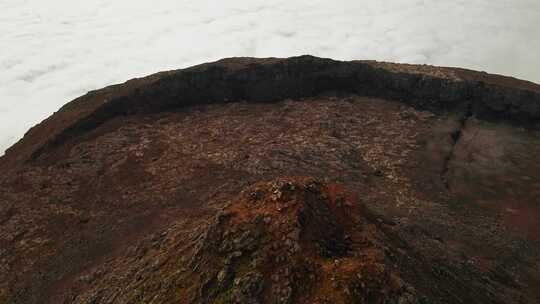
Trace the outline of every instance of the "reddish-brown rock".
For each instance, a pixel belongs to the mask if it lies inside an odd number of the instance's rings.
[[[93,92],[73,101],[32,129],[0,159],[0,303],[538,303],[540,299],[540,86],[511,78],[460,69],[394,64],[365,61],[343,62],[304,56],[287,59],[232,58],[179,71],[165,72]]]

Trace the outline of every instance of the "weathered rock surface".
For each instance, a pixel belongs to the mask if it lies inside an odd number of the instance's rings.
[[[165,72],[90,93],[70,103],[30,131],[0,159],[0,265],[0,303],[539,303],[540,291],[540,86],[511,78],[460,69],[383,63],[367,61],[343,62],[304,56],[287,59],[234,58],[177,71]]]

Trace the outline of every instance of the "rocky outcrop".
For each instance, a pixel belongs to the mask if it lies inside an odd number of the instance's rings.
[[[323,184],[311,178],[283,178],[269,182],[262,182],[243,190],[241,195],[235,198],[206,225],[193,244],[193,250],[186,257],[186,263],[178,280],[184,282],[184,287],[177,291],[177,301],[196,303],[412,303],[421,303],[421,297],[412,286],[404,281],[392,261],[392,255],[398,254],[398,250],[379,227],[373,216],[367,216],[354,197],[337,184]],[[106,286],[113,286],[105,276],[93,289],[101,290],[100,299],[110,298],[111,291]],[[136,293],[132,292],[128,301],[150,302],[156,293],[143,293],[143,297],[136,298]],[[97,293],[93,290],[89,296],[79,295],[80,299],[92,301]],[[161,298],[159,302],[169,302],[173,299]],[[146,281],[141,289],[151,284]]]

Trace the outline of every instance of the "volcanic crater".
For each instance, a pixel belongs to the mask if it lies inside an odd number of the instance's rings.
[[[0,159],[0,303],[534,303],[540,301],[540,85],[504,76],[462,69],[365,61],[344,62],[308,56],[285,58],[230,58],[185,69],[160,73],[91,92],[71,102],[33,128]]]

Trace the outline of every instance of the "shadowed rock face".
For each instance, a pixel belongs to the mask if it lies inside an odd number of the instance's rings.
[[[505,77],[459,69],[360,61],[343,62],[304,56],[287,59],[233,58],[178,71],[165,72],[96,91],[75,100],[31,130],[0,159],[0,280],[0,303],[436,303],[537,303],[540,299],[540,205],[540,85]]]

